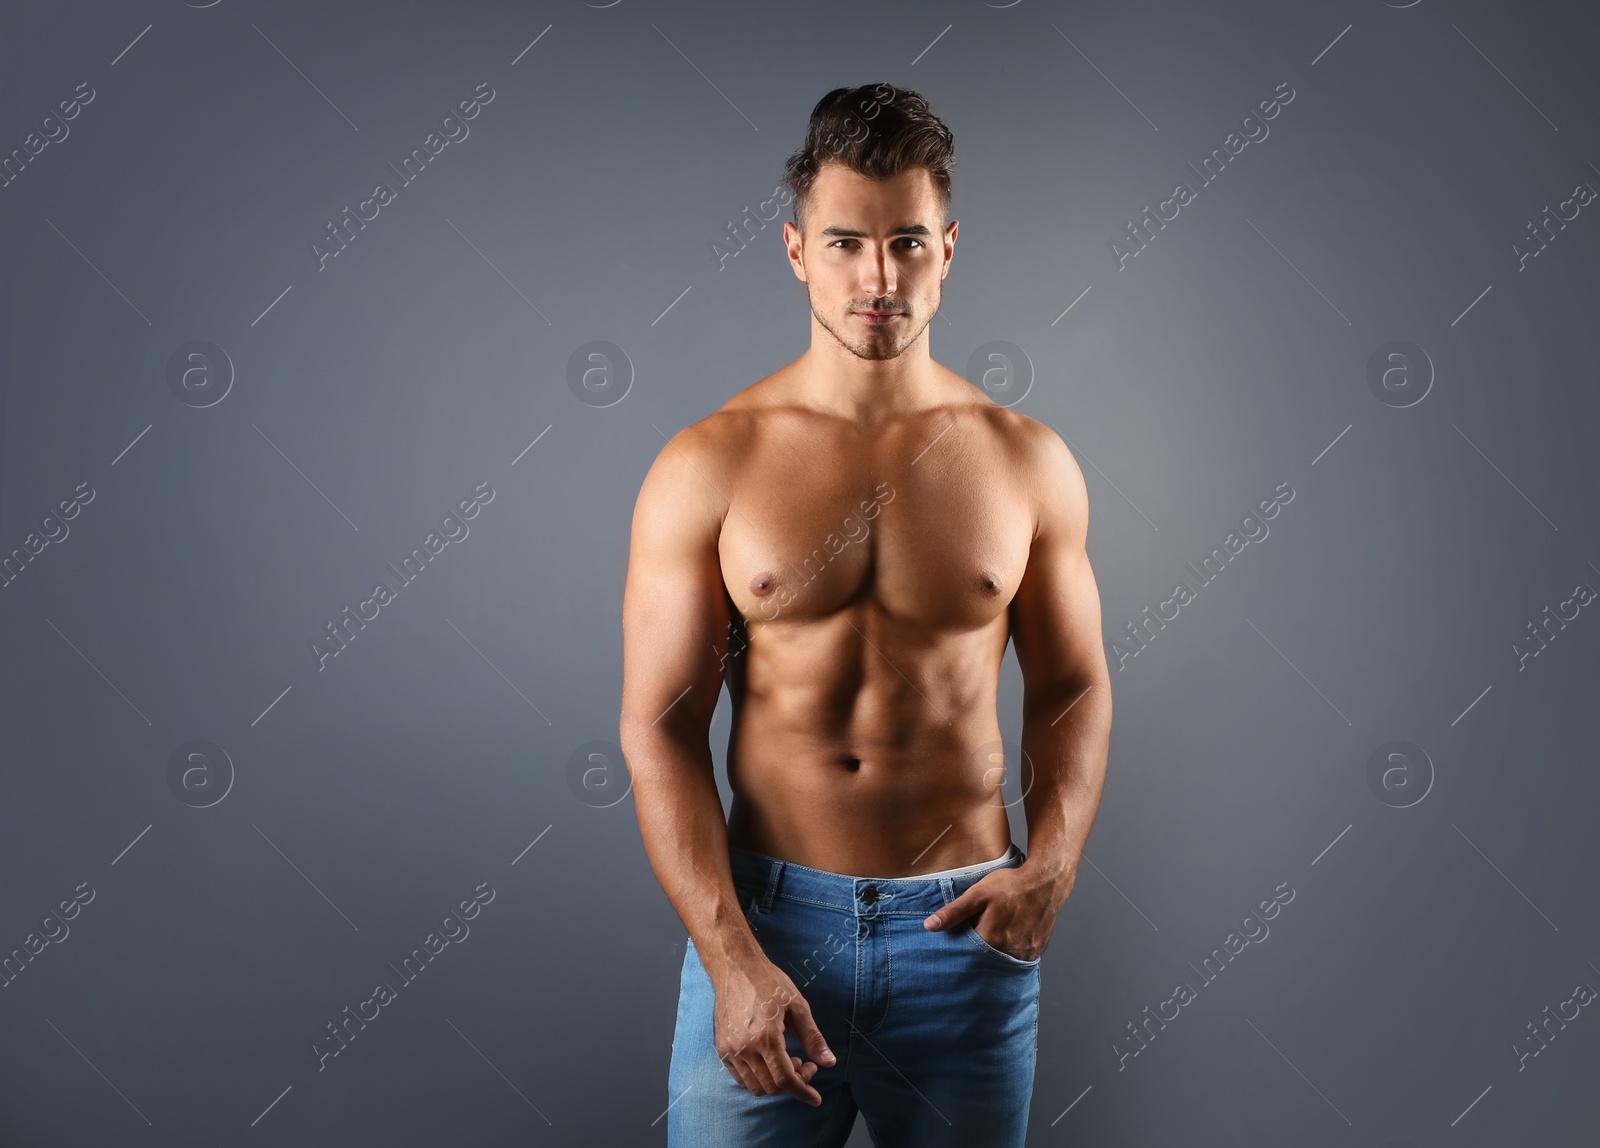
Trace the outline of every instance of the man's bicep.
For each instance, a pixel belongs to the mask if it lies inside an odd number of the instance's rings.
[[[641,488],[633,518],[623,612],[624,666],[622,725],[636,730],[674,728],[699,737],[708,728],[722,682],[729,618],[717,547],[722,514],[717,495],[681,434],[656,459]]]
[[[1062,691],[1077,691],[1106,676],[1099,593],[1086,550],[1088,499],[1081,471],[1058,435],[1050,431],[1038,464],[1038,530],[1031,547],[1027,567],[1012,606],[1013,638],[1027,695],[1051,704]]]

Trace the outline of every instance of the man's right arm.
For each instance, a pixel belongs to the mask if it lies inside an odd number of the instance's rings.
[[[728,860],[726,826],[707,735],[722,685],[729,624],[717,546],[725,503],[704,471],[702,433],[691,427],[677,435],[658,456],[643,482],[634,512],[623,611],[624,672],[619,740],[630,770],[643,843],[658,880],[683,921],[709,973],[715,977],[727,963],[761,953],[738,905]]]
[[[643,482],[634,513],[623,609],[624,669],[620,740],[630,775],[642,840],[656,877],[685,925],[717,993],[717,1048],[737,1080],[759,1095],[787,1091],[813,1104],[821,1098],[807,1082],[816,1069],[789,1056],[782,1041],[785,1020],[820,1063],[834,1063],[799,991],[761,950],[738,904],[729,863],[727,829],[707,737],[722,684],[730,621],[717,544],[728,505],[715,483],[716,464],[709,433],[699,424],[679,433],[658,456]]]

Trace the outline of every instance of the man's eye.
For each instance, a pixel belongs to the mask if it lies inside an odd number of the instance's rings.
[[[910,237],[901,237],[894,242],[902,246],[912,246],[920,248],[926,246],[921,240]],[[853,239],[838,239],[831,242],[829,246],[835,248],[842,249],[847,246],[855,245],[857,241]]]

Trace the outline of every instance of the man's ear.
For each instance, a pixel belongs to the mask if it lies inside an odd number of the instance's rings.
[[[944,249],[943,266],[941,274],[941,280],[948,275],[953,255],[953,249],[958,235],[959,225],[957,220],[951,220],[946,227],[944,235]]]
[[[802,233],[795,223],[786,221],[783,228],[783,237],[791,267],[796,277],[803,282],[807,281],[803,260],[802,241]]]

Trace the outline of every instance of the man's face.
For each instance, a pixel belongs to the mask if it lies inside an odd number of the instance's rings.
[[[836,162],[822,166],[808,196],[804,235],[791,223],[785,223],[784,238],[795,274],[806,283],[811,309],[819,323],[848,351],[864,360],[889,360],[898,356],[922,335],[938,308],[957,233],[955,221],[945,225],[937,191],[928,170],[917,166],[887,180],[873,181]]]

